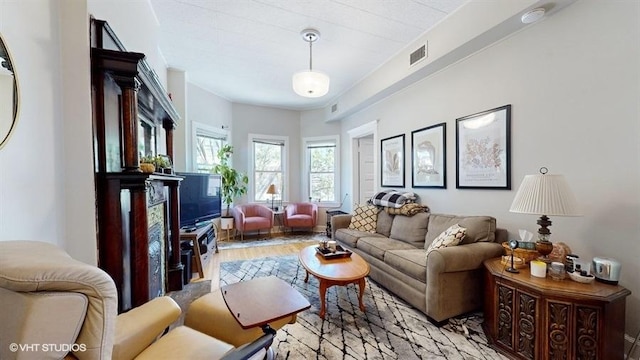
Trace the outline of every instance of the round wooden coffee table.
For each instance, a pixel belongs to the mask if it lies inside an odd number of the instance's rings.
[[[356,282],[359,286],[359,307],[363,312],[366,310],[362,301],[365,287],[365,277],[370,273],[370,266],[362,257],[355,253],[349,257],[334,259],[326,259],[316,251],[317,245],[312,245],[301,250],[299,254],[299,259],[306,272],[305,282],[308,282],[309,272],[319,280],[319,288],[321,304],[320,312],[319,316],[323,319],[326,311],[325,297],[327,288],[335,285],[342,286]]]

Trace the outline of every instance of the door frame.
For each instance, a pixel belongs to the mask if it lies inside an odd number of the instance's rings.
[[[356,200],[356,194],[359,194],[360,179],[358,173],[354,171],[358,165],[358,154],[357,150],[358,146],[358,139],[372,135],[373,135],[373,142],[374,154],[373,159],[374,165],[374,175],[376,170],[378,167],[378,158],[377,154],[378,144],[377,124],[379,120],[375,120],[347,131],[348,136],[349,134],[348,150],[351,168],[352,170],[352,180],[351,189],[352,199]],[[379,180],[377,176],[374,176],[374,189],[379,188]],[[348,204],[348,210],[353,210],[353,204]]]

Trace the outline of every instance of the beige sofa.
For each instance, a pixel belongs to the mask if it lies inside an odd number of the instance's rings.
[[[390,215],[381,210],[377,216],[376,233],[348,229],[352,215],[336,215],[331,218],[332,236],[338,243],[362,256],[371,266],[369,277],[426,314],[434,324],[441,325],[449,318],[483,308],[483,261],[503,254],[502,242],[507,241],[507,231],[503,229],[496,229],[496,219],[489,216],[460,216],[440,214],[420,213],[412,216]],[[427,249],[434,239],[453,224],[458,224],[467,229],[467,234],[460,245],[432,250],[427,256]]]

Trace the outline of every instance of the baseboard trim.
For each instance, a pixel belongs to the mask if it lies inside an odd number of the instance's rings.
[[[631,355],[630,353],[628,358],[627,354],[630,350],[632,345],[635,340],[635,338],[634,337],[627,334],[626,333],[624,337],[625,339],[625,343],[624,347],[625,359],[630,360],[640,360],[640,343],[635,345],[636,347]]]

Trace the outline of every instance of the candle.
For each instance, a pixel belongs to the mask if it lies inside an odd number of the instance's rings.
[[[532,276],[534,276],[544,278],[546,277],[546,274],[547,266],[545,262],[537,260],[532,260],[530,263],[530,272]]]

